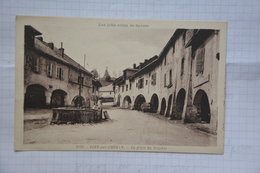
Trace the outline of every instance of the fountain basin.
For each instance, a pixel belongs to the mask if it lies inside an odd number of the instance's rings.
[[[64,123],[83,123],[98,122],[102,120],[102,109],[81,108],[71,107],[62,107],[58,108],[53,108],[52,110],[52,114],[49,119],[49,123],[51,124],[55,123],[59,124]]]

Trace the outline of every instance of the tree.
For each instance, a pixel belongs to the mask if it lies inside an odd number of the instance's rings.
[[[111,76],[110,76],[108,71],[107,68],[107,66],[104,74],[104,75],[103,79],[104,77],[106,81],[110,81],[111,80]]]
[[[114,70],[113,72],[113,76],[111,76],[117,78],[117,74]]]
[[[96,78],[100,77],[99,76],[97,69],[95,67],[95,69],[90,72],[94,75],[95,79]]]

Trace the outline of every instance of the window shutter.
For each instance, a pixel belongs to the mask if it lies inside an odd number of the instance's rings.
[[[40,66],[39,60],[41,59],[37,58],[36,59],[36,71],[39,72],[39,64]]]
[[[49,71],[49,70],[50,66],[49,68],[50,64],[48,63],[47,62],[46,70],[47,76],[50,76]]]
[[[203,48],[201,54],[201,73],[205,72],[204,71],[204,66],[205,52],[205,48]]]
[[[205,48],[200,48],[202,49],[198,49],[197,59],[196,68],[196,75],[199,75],[197,74],[203,73],[204,69],[204,64],[205,52]]]
[[[48,63],[47,66],[47,76],[52,77],[53,73],[53,64],[52,63]]]
[[[63,76],[63,70],[64,69],[60,68],[60,79],[63,80],[64,79]]]
[[[51,78],[53,74],[53,65],[54,64],[50,63],[50,74]]]
[[[152,76],[152,84],[155,85],[156,85],[156,74],[155,72]]]
[[[59,79],[60,77],[60,67],[58,65],[56,68],[56,78]]]
[[[38,58],[34,58],[33,63],[33,71],[38,72],[40,71],[40,59]]]

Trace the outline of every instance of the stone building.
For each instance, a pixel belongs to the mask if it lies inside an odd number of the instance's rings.
[[[174,119],[182,120],[185,122],[205,124],[211,131],[216,131],[217,127],[218,109],[217,101],[219,61],[220,57],[219,50],[219,30],[187,29],[177,29],[167,43],[158,56],[153,57],[140,63],[138,67],[133,67],[130,74],[128,69],[124,70],[124,75],[116,79],[114,84],[116,89],[116,100],[118,105],[125,108],[131,108],[139,111],[143,102],[150,103],[151,107],[150,111],[158,113]],[[125,73],[128,74],[126,78]]]
[[[31,26],[26,24],[25,29],[24,56],[24,108],[46,108],[68,106],[73,106],[88,107],[94,104],[94,98],[100,86],[98,81],[93,81],[93,75],[70,57],[64,53],[64,49],[61,44],[61,48],[56,48],[53,43],[44,42],[42,37],[40,37],[41,33]]]

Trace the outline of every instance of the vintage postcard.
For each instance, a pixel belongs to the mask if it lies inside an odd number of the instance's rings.
[[[96,19],[74,18],[44,17],[16,16],[16,78],[15,119],[15,150],[71,150],[116,151],[169,152],[202,153],[209,153],[222,154],[224,150],[224,123],[226,42],[227,22],[177,21],[142,20]]]

